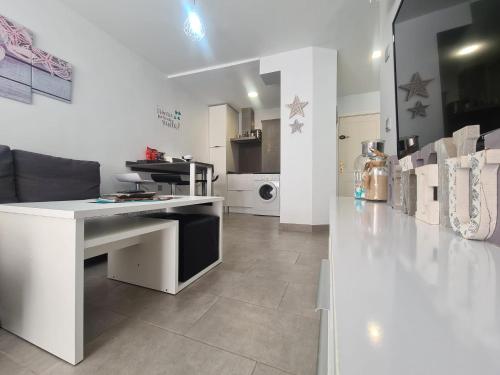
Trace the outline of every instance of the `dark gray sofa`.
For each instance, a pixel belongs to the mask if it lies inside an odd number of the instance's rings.
[[[0,145],[0,203],[33,202],[90,199],[100,197],[100,166],[99,162],[76,160],[56,157],[19,150],[12,150],[7,146]]]

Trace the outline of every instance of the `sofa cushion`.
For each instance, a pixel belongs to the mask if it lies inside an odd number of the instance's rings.
[[[19,201],[16,195],[15,185],[14,170],[14,166],[12,152],[8,146],[0,145],[0,203],[14,203]]]
[[[50,201],[73,200],[96,198],[100,195],[100,166],[98,162],[74,160],[56,157],[19,150],[13,150],[16,187],[18,201],[25,202]]]

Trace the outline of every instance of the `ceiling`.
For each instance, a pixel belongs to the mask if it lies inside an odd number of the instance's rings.
[[[245,59],[255,58],[307,46],[324,46],[339,49],[339,95],[345,95],[378,90],[379,84],[378,66],[369,59],[374,48],[383,49],[378,43],[379,27],[379,17],[378,2],[366,0],[202,0],[196,0],[196,8],[206,26],[206,37],[200,42],[193,42],[184,35],[183,24],[189,8],[193,5],[192,1],[182,0],[62,0],[67,5],[137,53],[143,56],[167,75]]]
[[[205,104],[210,105],[214,105],[226,103],[238,110],[249,107],[256,109],[265,109],[276,108],[280,106],[280,85],[274,85],[266,86],[262,80],[259,73],[259,61],[254,61],[228,67],[191,74],[170,79],[176,82],[193,95],[197,97]],[[256,98],[248,98],[248,92],[255,91],[260,95]]]

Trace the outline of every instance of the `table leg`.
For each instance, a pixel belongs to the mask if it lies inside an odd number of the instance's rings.
[[[190,185],[189,183],[190,191],[190,196],[195,196],[196,194],[196,164],[194,163],[190,163]]]
[[[214,168],[210,167],[208,168],[207,169],[207,191],[206,189],[207,194],[205,195],[212,196],[213,194],[213,181],[212,183],[213,177],[213,169]]]
[[[168,293],[175,294],[177,293],[179,263],[179,248],[178,244],[179,232],[178,228],[179,224],[177,220],[159,220],[165,225],[164,229],[151,233],[142,236],[139,244],[108,252],[108,278]]]
[[[202,185],[202,196],[206,196],[207,194],[207,182],[208,184],[207,177],[207,169],[203,169],[202,172],[202,180],[206,182],[203,182]]]
[[[68,362],[74,365],[83,359],[84,342],[83,338],[84,252],[84,222],[80,220],[54,218],[16,214],[0,213],[0,320],[3,328]]]

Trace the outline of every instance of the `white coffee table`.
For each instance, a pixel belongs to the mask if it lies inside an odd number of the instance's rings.
[[[144,241],[143,246],[155,248],[150,254],[158,254],[164,241],[170,241],[167,235],[160,236],[158,241],[152,241],[147,245],[146,236],[171,228],[172,224],[169,220],[147,219],[122,220],[114,215],[162,210],[171,212],[212,214],[220,217],[219,260],[193,278],[197,278],[222,261],[222,224],[223,198],[207,196],[186,196],[167,201],[155,201],[106,204],[97,204],[92,201],[72,201],[6,204],[0,205],[0,321],[3,328],[72,364],[76,364],[83,359],[84,347],[83,327],[84,309],[84,259],[98,255],[130,244],[134,245]],[[130,282],[155,288],[156,283],[143,279]],[[132,277],[122,268],[122,277]]]

